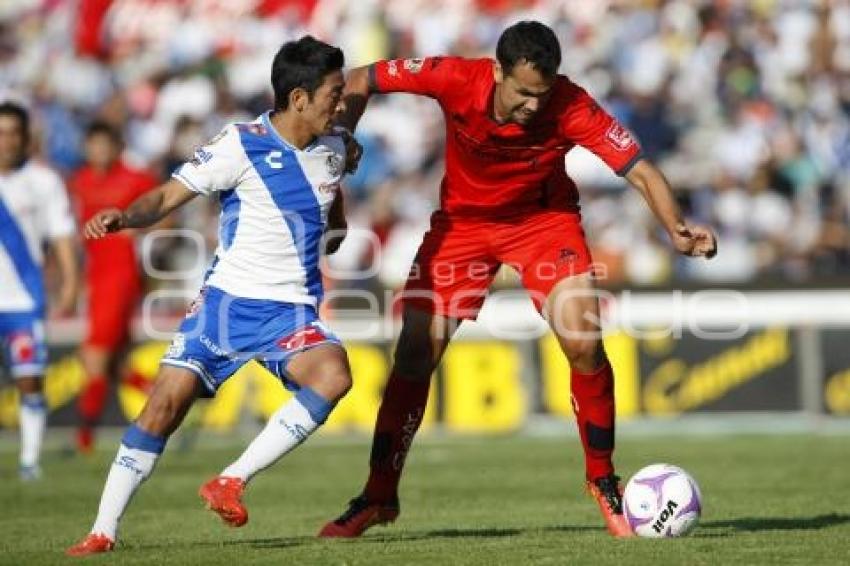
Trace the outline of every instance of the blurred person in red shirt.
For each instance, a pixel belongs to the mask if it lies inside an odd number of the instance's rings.
[[[116,374],[121,354],[129,340],[132,315],[142,291],[141,280],[132,233],[121,232],[102,239],[85,240],[85,253],[86,259],[85,278],[88,297],[88,334],[80,350],[80,357],[87,379],[78,400],[79,427],[77,437],[78,451],[85,453],[92,452],[94,445],[94,430],[102,415],[108,397],[109,376]],[[156,186],[158,180],[147,172],[131,168],[121,158],[123,144],[120,133],[106,122],[93,122],[87,130],[84,148],[86,164],[73,175],[69,185],[75,202],[80,225],[84,225],[97,211],[111,207],[124,208],[141,195]]]

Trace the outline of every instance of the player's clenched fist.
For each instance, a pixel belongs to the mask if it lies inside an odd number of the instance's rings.
[[[690,225],[683,223],[678,223],[672,236],[674,247],[681,253],[687,256],[713,258],[717,251],[717,244],[715,235],[709,228],[697,225]]]
[[[109,233],[118,231],[126,227],[126,219],[124,214],[120,209],[114,208],[108,208],[97,213],[85,224],[83,232],[86,239],[98,239],[103,237]]]

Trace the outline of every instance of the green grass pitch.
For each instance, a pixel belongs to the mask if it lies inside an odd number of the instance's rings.
[[[230,530],[203,507],[196,494],[198,486],[238,453],[239,446],[228,440],[218,445],[209,437],[202,446],[190,452],[167,451],[153,477],[143,486],[124,518],[120,544],[114,554],[84,559],[86,564],[319,564],[324,565],[441,564],[591,564],[595,565],[670,564],[850,564],[850,439],[845,436],[788,435],[784,436],[674,437],[622,437],[616,456],[624,476],[649,463],[666,461],[682,466],[696,477],[704,493],[704,512],[700,526],[690,538],[665,540],[616,540],[606,536],[593,502],[583,494],[580,448],[576,438],[511,437],[507,438],[425,439],[412,452],[401,495],[402,515],[394,525],[372,529],[362,540],[324,541],[313,537],[324,521],[339,514],[364,481],[368,443],[316,438],[255,479],[244,497],[251,514],[247,526]],[[31,565],[71,563],[61,553],[89,529],[113,448],[105,448],[89,458],[61,458],[55,453],[47,454],[43,481],[26,485],[17,481],[15,453],[8,446],[0,455],[0,564]]]

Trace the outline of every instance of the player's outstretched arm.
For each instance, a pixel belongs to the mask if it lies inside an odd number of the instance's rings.
[[[125,211],[115,208],[110,208],[102,210],[96,214],[87,222],[83,230],[85,239],[97,239],[103,237],[109,233],[128,228],[144,228],[154,224],[199,194],[189,190],[182,182],[172,179],[138,198]]]
[[[678,205],[673,197],[671,187],[661,171],[656,166],[646,159],[640,159],[626,175],[626,179],[636,188],[640,191],[655,215],[667,231],[670,236],[674,246],[679,253],[690,256],[712,258],[716,253],[717,249],[716,236],[710,227],[691,224],[684,220]]]

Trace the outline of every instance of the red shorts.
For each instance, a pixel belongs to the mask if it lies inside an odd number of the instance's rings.
[[[88,334],[84,344],[89,346],[103,349],[111,352],[115,352],[126,344],[130,337],[130,327],[133,315],[140,296],[140,286],[137,276],[130,278],[118,278],[105,281],[90,282],[88,306]]]
[[[517,270],[537,309],[541,310],[550,291],[562,279],[590,271],[592,261],[581,224],[581,213],[562,211],[541,211],[506,221],[483,220],[452,217],[439,211],[432,215],[430,229],[425,235],[412,266],[404,291],[404,304],[429,312],[459,319],[476,318],[486,296],[487,291],[501,265],[506,264]]]

